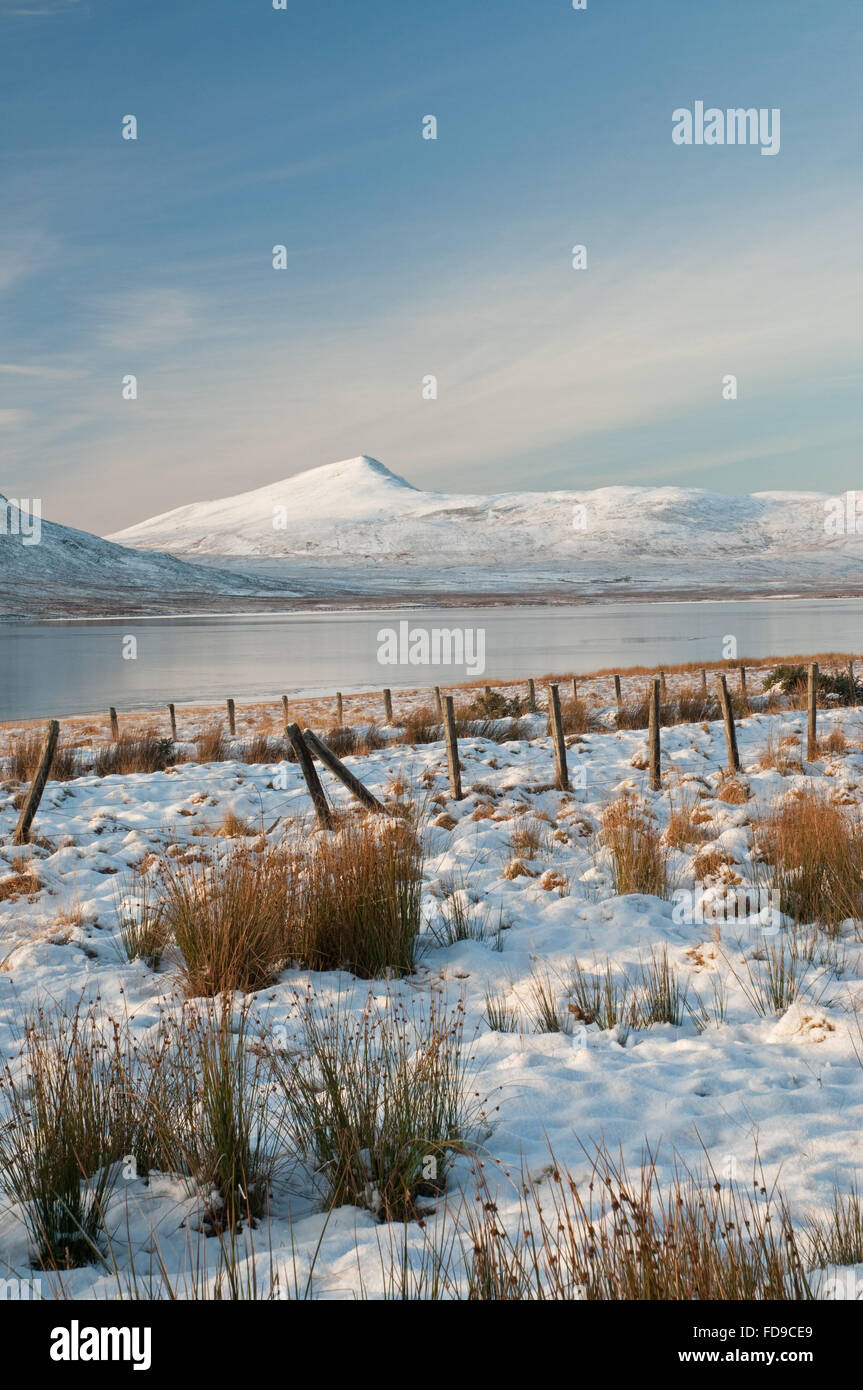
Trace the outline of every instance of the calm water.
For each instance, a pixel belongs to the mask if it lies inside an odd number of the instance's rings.
[[[725,635],[734,634],[741,658],[831,650],[854,651],[863,647],[863,599],[789,600],[748,602],[600,604],[568,607],[420,610],[215,618],[192,618],[0,625],[0,719],[86,713],[113,704],[119,709],[147,708],[165,703],[216,701],[231,695],[240,700],[291,694],[442,685],[459,682],[474,674],[462,666],[379,665],[378,632],[407,620],[411,629],[456,628],[483,629],[485,643],[485,676],[491,679],[539,675],[551,671],[579,673],[603,666],[670,665],[677,662],[720,659]],[[124,639],[137,639],[137,659],[123,659]]]

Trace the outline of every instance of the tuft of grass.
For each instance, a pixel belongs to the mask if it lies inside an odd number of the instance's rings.
[[[546,1033],[569,1032],[571,1027],[571,1018],[562,1014],[559,1004],[559,989],[558,985],[548,970],[538,970],[533,974],[529,983],[530,1014],[536,1033]]]
[[[119,1176],[117,1162],[134,1148],[131,1113],[134,1093],[129,1083],[130,1059],[117,1029],[106,1037],[91,1011],[78,1006],[74,1012],[46,1016],[40,1012],[26,1021],[19,1067],[8,1061],[1,1075],[5,1116],[0,1128],[0,1185],[7,1196],[19,1203],[36,1265],[48,1269],[69,1269],[100,1261],[104,1255],[103,1208]]]
[[[756,828],[759,851],[768,867],[768,886],[779,893],[780,909],[799,923],[816,923],[835,933],[844,920],[863,918],[863,822],[857,809],[840,807],[821,791],[806,789],[800,795],[783,799],[758,820]]]
[[[663,1190],[651,1158],[635,1177],[600,1148],[586,1198],[572,1176],[552,1158],[552,1172],[543,1184],[523,1174],[519,1192],[519,1211],[514,1229],[503,1222],[498,1204],[481,1178],[476,1201],[465,1211],[468,1299],[505,1301],[585,1299],[589,1301],[806,1300],[813,1296],[784,1198],[757,1185],[750,1193],[719,1183],[712,1171],[706,1179],[676,1176]]]
[[[650,810],[643,800],[626,792],[603,811],[599,841],[610,851],[614,886],[616,894],[650,894],[664,898],[669,895],[670,885],[667,857],[668,852]]]
[[[163,771],[173,763],[174,748],[172,741],[153,732],[138,734],[122,733],[118,741],[96,750],[92,770],[95,776],[144,774]]]
[[[602,1031],[618,1027],[626,1030],[637,1025],[639,1012],[630,981],[626,975],[620,977],[614,974],[610,961],[606,959],[605,969],[601,972],[596,964],[592,973],[585,972],[577,960],[572,963],[569,984],[570,1001],[567,1008],[574,1020],[589,1025],[595,1023]]]
[[[678,972],[668,959],[667,947],[663,946],[661,953],[651,952],[650,960],[641,967],[641,987],[639,1003],[639,1024],[644,1027],[665,1023],[680,1027],[688,1013],[688,987],[681,980]]]
[[[345,822],[336,834],[319,837],[303,852],[298,853],[290,909],[289,955],[305,961],[314,969],[348,969],[365,978],[410,973],[414,965],[415,944],[421,925],[422,847],[414,826],[408,821],[369,817]]]
[[[181,952],[183,979],[187,994],[207,996],[236,991],[254,991],[271,982],[287,955],[288,867],[284,853],[272,850],[256,855],[243,849],[231,851],[222,861],[201,864],[167,859],[162,868],[165,927]]]
[[[519,1012],[508,1003],[506,996],[502,991],[496,994],[486,993],[485,998],[485,1018],[488,1026],[492,1031],[508,1033],[516,1033],[521,1031],[521,1022]]]
[[[128,960],[141,959],[154,970],[159,968],[169,937],[165,916],[164,902],[157,897],[153,879],[148,875],[136,874],[124,886],[117,903],[117,911],[120,927],[120,937],[123,953]]]
[[[412,746],[440,741],[443,736],[441,721],[432,707],[422,707],[413,710],[406,716],[404,724],[399,733],[398,742]]]
[[[415,1019],[400,1001],[390,996],[382,1006],[371,997],[360,1019],[341,1015],[337,1002],[324,1006],[312,998],[303,1002],[298,1049],[276,1053],[275,1064],[287,1106],[290,1144],[312,1162],[328,1208],[351,1204],[371,1210],[382,1221],[415,1220],[423,1198],[434,1198],[444,1191],[453,1155],[461,1150],[478,1116],[470,1090],[471,1064],[463,1043],[463,1004],[451,1010],[434,994]]]
[[[14,737],[10,742],[7,754],[10,763],[8,775],[11,780],[22,782],[31,782],[38,767],[40,755],[44,739],[44,729],[34,728]],[[78,760],[74,749],[66,744],[59,742],[52,761],[50,780],[57,781],[69,781],[79,775]]]
[[[663,837],[666,844],[671,847],[683,850],[694,844],[701,844],[707,838],[702,823],[694,819],[698,808],[698,803],[682,794],[680,802],[677,806],[671,803],[669,821]]]
[[[447,885],[440,909],[440,924],[432,924],[431,932],[438,945],[447,946],[469,940],[492,943],[499,950],[503,927],[503,909],[499,905],[496,917],[492,905],[483,901],[474,901],[474,896],[463,878],[455,878]]]
[[[863,1263],[863,1198],[856,1183],[852,1183],[847,1194],[834,1187],[831,1210],[826,1218],[809,1217],[805,1224],[805,1233],[809,1251],[808,1259],[812,1266],[823,1268],[829,1265],[844,1267]]]
[[[221,823],[214,833],[218,837],[237,839],[253,836],[257,834],[256,829],[247,822],[239,817],[233,812],[229,810],[225,815]]]
[[[561,700],[561,716],[565,734],[584,734],[597,731],[601,727],[595,715],[588,705],[580,699]],[[546,728],[547,736],[551,736],[552,731],[551,722],[551,716],[549,715]]]
[[[791,773],[804,773],[804,767],[801,750],[801,739],[795,736],[779,738],[772,727],[768,733],[767,742],[759,757],[759,767],[763,769],[772,769],[778,771],[782,777]]]
[[[198,763],[203,764],[225,761],[228,756],[228,741],[225,736],[224,727],[221,723],[209,727],[200,732],[195,739],[196,753]]]

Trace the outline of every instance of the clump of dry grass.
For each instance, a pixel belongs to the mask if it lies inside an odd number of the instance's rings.
[[[668,825],[663,836],[665,843],[671,847],[683,850],[694,844],[702,843],[706,837],[706,833],[701,822],[695,818],[698,813],[698,802],[682,795],[679,804],[675,806],[672,801]]]
[[[330,727],[322,736],[323,740],[333,753],[342,758],[349,756],[363,756],[369,753],[388,746],[388,740],[375,723],[358,727]]]
[[[793,735],[779,736],[772,727],[768,732],[767,742],[759,757],[759,767],[763,769],[774,769],[784,776],[790,773],[804,773],[804,766],[801,753],[801,740],[799,736]]]
[[[337,1002],[324,1007],[312,999],[302,1003],[299,1047],[274,1055],[288,1110],[290,1146],[308,1156],[324,1188],[324,1201],[329,1208],[347,1204],[368,1208],[383,1221],[409,1221],[420,1215],[420,1201],[443,1192],[454,1152],[460,1151],[477,1117],[476,1098],[469,1085],[472,1067],[463,1042],[463,1004],[450,1009],[436,994],[413,1018],[399,1000],[389,997],[382,1006],[370,997],[361,1019],[341,1015]]]
[[[233,811],[229,810],[225,815],[220,825],[214,832],[216,836],[227,838],[240,838],[254,836],[259,832],[247,822],[236,815]]]
[[[591,709],[582,699],[571,699],[561,701],[561,716],[565,734],[583,734],[593,732],[600,728],[599,722]],[[550,713],[547,722],[547,735],[550,736],[552,731],[551,717]]]
[[[30,896],[41,892],[42,885],[37,870],[23,861],[19,861],[12,866],[12,872],[0,878],[0,902],[10,900],[20,896]]]
[[[625,793],[603,811],[599,841],[610,851],[615,892],[619,894],[649,894],[667,898],[670,887],[667,857],[668,849],[663,841],[655,820],[646,803],[629,792]]]
[[[716,793],[716,799],[726,804],[745,804],[751,797],[751,793],[748,787],[741,777],[729,770],[725,770],[722,775]]]
[[[120,738],[116,742],[96,750],[92,770],[95,776],[144,774],[163,771],[172,764],[174,753],[172,741],[153,732],[138,734],[121,732]]]
[[[165,858],[161,869],[165,928],[181,952],[183,981],[188,994],[210,996],[227,992],[257,990],[270,983],[287,955],[287,934],[289,866],[283,851],[270,850],[258,855],[241,848],[214,863],[193,863]]]
[[[532,815],[521,815],[516,817],[508,837],[509,847],[515,856],[527,858],[529,860],[544,857],[550,853],[552,848],[552,826]]]
[[[22,782],[31,782],[38,767],[40,755],[45,735],[43,729],[33,728],[11,739],[7,752],[10,763],[8,775],[11,780]],[[78,762],[75,749],[59,741],[51,765],[50,780],[59,781],[69,781],[79,775]]]
[[[422,707],[413,710],[408,713],[398,737],[398,742],[409,745],[424,744],[439,741],[443,736],[441,721],[432,707]]]
[[[863,919],[863,822],[857,809],[842,808],[817,789],[806,789],[799,795],[783,799],[758,820],[756,830],[759,851],[769,870],[769,888],[778,891],[781,910],[798,922],[819,924],[834,931],[845,919]]]
[[[306,850],[296,854],[290,908],[289,954],[308,963],[314,969],[349,969],[361,977],[374,978],[389,972],[403,974],[413,970],[415,943],[421,924],[420,905],[424,851],[411,821],[367,817],[348,821],[334,835],[318,836]]]
[[[715,720],[720,717],[718,702],[699,683],[688,683],[681,687],[676,696],[678,722],[692,723]]]
[[[604,1301],[805,1300],[812,1296],[785,1199],[757,1184],[748,1193],[719,1182],[711,1171],[706,1180],[693,1176],[675,1177],[663,1191],[652,1159],[632,1178],[622,1163],[600,1148],[586,1197],[570,1174],[553,1159],[549,1180],[541,1183],[524,1174],[519,1187],[519,1212],[514,1230],[506,1226],[483,1176],[478,1173],[477,1201],[466,1208],[469,1299],[506,1301],[583,1299]]]
[[[289,756],[289,751],[286,740],[261,733],[257,733],[240,749],[239,760],[248,765],[264,765],[276,763],[286,760]]]
[[[47,1269],[70,1269],[103,1258],[103,1214],[107,1198],[118,1177],[118,1159],[137,1150],[141,1126],[135,1114],[135,1090],[130,1084],[131,1054],[117,1027],[106,1034],[90,1011],[79,1006],[72,1012],[47,1016],[40,1011],[26,1022],[21,1052],[22,1068],[9,1061],[0,1075],[5,1114],[0,1130],[0,1183],[7,1196],[19,1202],[36,1264]]]
[[[197,761],[202,764],[224,761],[228,758],[228,744],[222,724],[216,724],[204,729],[195,738]]]

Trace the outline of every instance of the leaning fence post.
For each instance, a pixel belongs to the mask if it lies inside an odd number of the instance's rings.
[[[394,721],[393,715],[392,696],[390,689],[386,688],[383,691],[384,708],[386,721],[387,725],[392,725]]]
[[[858,703],[857,699],[856,684],[853,661],[848,661],[848,668],[849,690],[849,704],[856,708]]]
[[[302,732],[304,740],[313,753],[349,790],[367,809],[380,813],[385,813],[385,807],[344,764],[322,739],[308,728]]]
[[[723,717],[728,761],[730,768],[735,772],[740,772],[740,763],[731,698],[728,691],[726,677],[723,671],[717,677],[717,688],[720,706]]]
[[[817,702],[818,663],[809,663],[808,671],[807,692],[808,714],[807,737],[807,761],[815,761],[818,756],[817,727],[816,700]]]
[[[536,699],[535,684],[534,680],[531,678],[527,680],[528,696],[528,711],[531,713],[537,713]]]
[[[114,707],[109,707],[109,718],[112,740],[115,742],[119,741],[120,736],[117,712]]]
[[[650,776],[650,786],[652,791],[659,791],[661,787],[660,702],[661,681],[658,677],[651,680],[649,691],[649,716],[648,733]]]
[[[311,756],[298,725],[293,723],[286,727],[285,732],[292,747],[312,801],[319,825],[328,830],[332,829],[333,825],[330,809]]]
[[[558,789],[563,790],[569,790],[567,759],[559,691],[558,684],[550,684],[548,688],[549,692],[551,733],[553,738]]]
[[[448,764],[451,795],[453,800],[461,800],[462,796],[461,776],[458,751],[458,743],[454,710],[453,697],[448,695],[444,697],[444,731]]]
[[[28,794],[20,815],[13,838],[14,845],[28,843],[30,828],[39,806],[49,774],[57,745],[59,732],[59,723],[55,720],[51,720],[48,725],[40,752],[38,765]]]
[[[229,732],[234,737],[236,733],[235,708],[235,703],[232,698],[228,698],[226,703],[229,728]]]
[[[177,729],[175,707],[173,703],[168,704],[169,719],[170,717],[171,738],[173,742],[177,742]]]

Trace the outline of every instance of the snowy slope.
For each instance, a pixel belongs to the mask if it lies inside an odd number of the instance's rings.
[[[675,487],[608,487],[590,491],[514,492],[495,495],[448,494],[418,490],[373,459],[362,457],[314,469],[245,494],[178,508],[115,534],[112,539],[144,550],[158,549],[189,558],[265,561],[280,573],[309,578],[320,565],[339,566],[342,577],[353,572],[358,583],[381,578],[381,572],[435,575],[446,587],[468,587],[492,576],[501,588],[528,581],[672,587],[712,585],[765,587],[791,584],[795,587],[863,582],[863,537],[825,535],[827,494],[780,492],[735,496]]]
[[[0,533],[0,614],[32,613],[41,610],[75,611],[77,605],[103,601],[106,612],[120,611],[128,602],[158,604],[208,595],[252,595],[272,586],[211,567],[188,564],[169,555],[141,553],[74,529],[42,520],[38,544],[25,544],[26,535],[36,536],[28,516],[22,521],[17,507],[8,503],[8,519]],[[0,515],[7,516],[6,499],[0,495]]]

